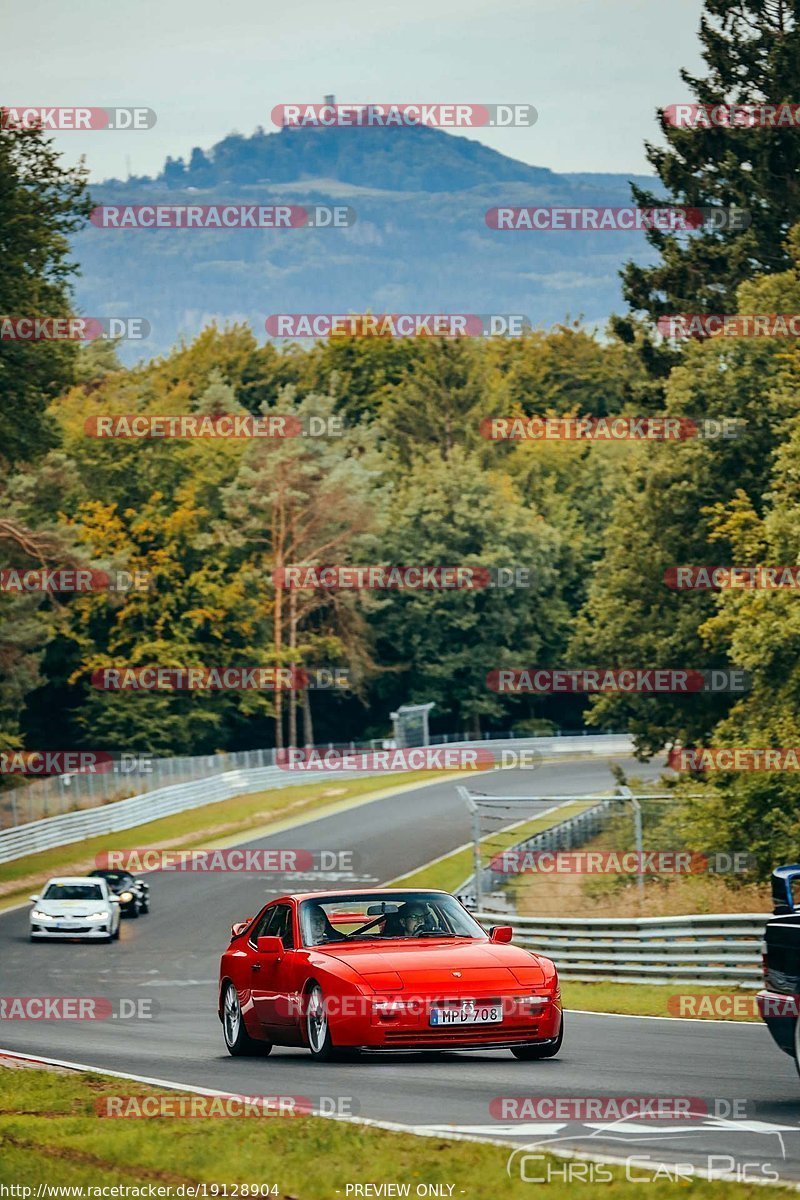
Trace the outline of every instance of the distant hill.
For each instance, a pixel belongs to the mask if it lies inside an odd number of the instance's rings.
[[[191,337],[210,321],[248,320],[261,339],[267,315],[279,312],[426,311],[525,313],[537,326],[579,316],[594,325],[623,308],[617,271],[628,257],[651,262],[651,253],[640,233],[500,233],[485,226],[485,210],[496,205],[629,205],[631,181],[653,183],[648,177],[607,174],[560,174],[508,158],[475,141],[427,128],[256,131],[252,136],[230,135],[206,152],[196,147],[188,161],[168,159],[160,176],[106,181],[91,188],[96,203],[335,203],[351,205],[359,215],[354,227],[341,230],[106,230],[90,227],[74,238],[74,250],[83,270],[75,288],[79,310],[88,315],[145,316],[153,326],[149,341],[125,348],[125,360],[166,351],[180,336]]]

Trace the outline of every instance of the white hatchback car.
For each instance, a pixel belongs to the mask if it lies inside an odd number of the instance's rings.
[[[119,938],[120,922],[119,899],[111,893],[104,878],[56,877],[49,881],[40,895],[30,896],[33,906],[30,915],[30,940],[57,938],[111,941]]]

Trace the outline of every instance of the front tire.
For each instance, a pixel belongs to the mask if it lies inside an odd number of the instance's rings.
[[[305,1028],[306,1040],[313,1059],[319,1062],[328,1062],[338,1056],[333,1042],[325,1004],[324,994],[320,985],[313,983],[306,994],[305,1017]]]
[[[562,1048],[564,1024],[562,1013],[561,1024],[558,1036],[554,1042],[546,1044],[539,1043],[512,1048],[512,1053],[518,1060],[527,1061],[548,1059],[556,1056]]]
[[[236,989],[232,983],[228,983],[223,1000],[223,1035],[228,1053],[233,1056],[268,1055],[273,1047],[269,1042],[253,1039],[246,1030]]]

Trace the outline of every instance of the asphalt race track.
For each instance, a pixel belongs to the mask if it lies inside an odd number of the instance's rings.
[[[154,1001],[154,1019],[111,1019],[99,1021],[0,1020],[0,1048],[245,1095],[338,1097],[340,1110],[416,1128],[502,1139],[518,1152],[509,1168],[530,1178],[537,1177],[536,1146],[676,1164],[723,1171],[751,1180],[778,1175],[800,1181],[800,1082],[791,1059],[779,1051],[762,1025],[631,1018],[567,1012],[564,1050],[554,1061],[523,1063],[506,1051],[432,1055],[367,1055],[330,1065],[313,1064],[307,1053],[277,1048],[265,1060],[228,1057],[216,1011],[217,967],[232,922],[253,914],[272,894],[360,884],[374,886],[469,841],[469,817],[451,782],[410,791],[314,821],[247,845],[352,850],[356,867],[351,878],[188,873],[151,875],[152,914],[123,922],[121,940],[113,945],[27,942],[27,907],[0,915],[0,993],[4,996],[109,996]],[[695,1097],[696,1120],[631,1122],[569,1118],[504,1121],[492,1117],[491,1100],[502,1097]],[[481,790],[496,794],[555,793],[566,795],[607,789],[612,782],[606,761],[585,759],[542,764],[535,772],[507,771],[481,776]],[[658,775],[658,768],[621,760],[635,775]]]

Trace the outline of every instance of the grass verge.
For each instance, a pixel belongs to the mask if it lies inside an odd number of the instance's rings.
[[[688,986],[684,984],[661,985],[573,981],[562,979],[562,995],[565,1008],[633,1015],[668,1017],[689,1017],[701,1019],[721,1019],[747,1021],[760,1021],[756,1006],[755,991],[751,989]]]
[[[38,1185],[85,1187],[117,1185],[162,1188],[157,1194],[166,1197],[186,1196],[186,1185],[277,1185],[273,1195],[288,1200],[346,1200],[348,1184],[407,1183],[412,1197],[420,1184],[440,1184],[439,1195],[468,1200],[519,1200],[530,1195],[530,1184],[505,1172],[511,1148],[433,1137],[425,1138],[317,1118],[176,1118],[108,1119],[96,1115],[95,1105],[112,1095],[138,1096],[157,1094],[154,1088],[92,1074],[0,1067],[0,1183],[37,1189]],[[663,1200],[674,1195],[675,1182],[664,1178],[631,1183],[620,1168],[607,1168],[614,1178],[602,1184],[602,1195],[617,1200]],[[739,1200],[763,1200],[763,1190],[755,1186],[696,1180],[691,1183],[693,1198],[715,1200],[734,1193]],[[555,1161],[561,1175],[548,1185],[548,1197],[565,1200],[575,1184],[563,1181],[564,1163]],[[536,1162],[540,1175],[547,1171],[547,1162]]]
[[[452,892],[462,885],[471,873],[473,865],[473,846],[466,846],[441,859],[391,881],[391,886],[437,888]],[[482,852],[482,860],[485,864],[491,857],[537,833],[565,820],[594,805],[597,800],[576,802],[559,807],[557,811],[546,815],[540,815],[519,825],[493,832],[481,841],[486,850]]]

